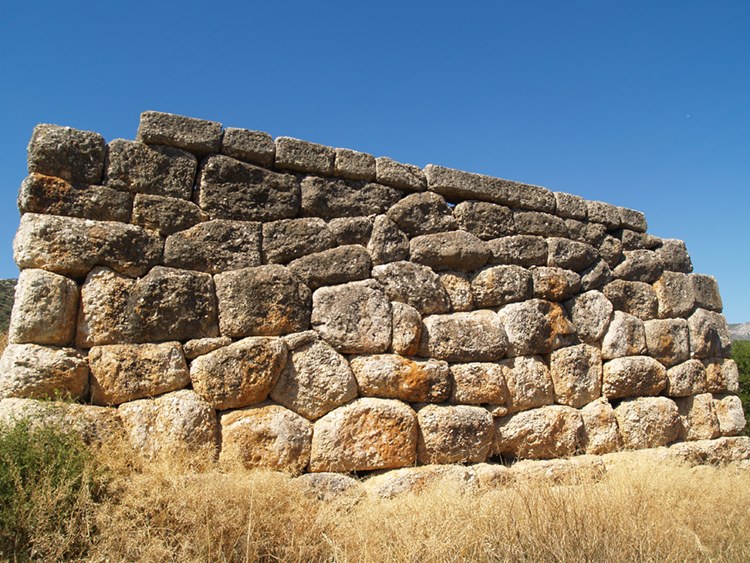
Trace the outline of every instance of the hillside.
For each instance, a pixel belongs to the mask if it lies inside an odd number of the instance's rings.
[[[3,333],[7,331],[10,319],[11,311],[13,306],[15,286],[17,281],[16,279],[4,279],[0,281],[0,333]]]
[[[732,341],[750,341],[750,321],[745,323],[729,324],[729,329],[730,337]]]

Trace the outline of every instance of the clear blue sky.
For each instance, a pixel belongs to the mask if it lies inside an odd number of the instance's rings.
[[[221,121],[224,125],[255,129],[388,156],[422,166],[430,162],[536,184],[645,211],[653,235],[686,240],[696,271],[717,276],[729,322],[750,322],[750,226],[750,1],[655,1],[373,2],[257,2],[10,0],[4,3],[0,29],[0,51],[3,63],[0,96],[0,176],[3,186],[0,207],[0,277],[16,277],[10,244],[19,220],[14,201],[25,172],[25,148],[35,123],[45,122],[98,131],[108,139],[134,137],[141,110],[154,109]]]

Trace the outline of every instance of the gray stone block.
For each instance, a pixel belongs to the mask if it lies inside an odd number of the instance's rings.
[[[192,202],[180,199],[156,195],[136,194],[133,204],[132,223],[147,229],[158,231],[163,237],[187,229],[201,222],[207,220],[206,216],[198,206]]]
[[[198,155],[213,153],[218,153],[220,148],[222,131],[221,123],[167,113],[154,111],[146,111],[141,114],[139,126],[136,139],[147,144],[164,145],[180,148]]]
[[[423,191],[427,189],[427,181],[424,173],[419,167],[409,164],[401,163],[386,157],[376,158],[376,176],[377,182],[386,185],[402,190],[409,191]]]
[[[331,176],[334,169],[335,151],[330,147],[310,142],[289,137],[278,137],[275,141],[276,148],[275,163],[275,168],[298,172],[315,174],[321,176]]]
[[[34,129],[27,151],[29,172],[58,177],[74,184],[101,184],[106,150],[104,138],[97,133],[49,124],[39,124]]]
[[[308,176],[301,181],[301,215],[308,217],[321,217],[325,219],[365,216],[385,213],[389,208],[401,198],[401,193],[395,189],[375,183],[361,184],[349,184],[341,180],[319,178],[314,176]]]
[[[337,148],[335,151],[334,176],[346,179],[355,180],[374,181],[376,178],[376,160],[372,155],[365,153],[343,148]]]
[[[275,153],[275,144],[272,137],[267,133],[258,131],[235,128],[226,128],[222,138],[221,149],[221,153],[236,159],[268,168],[272,167],[274,163]]]
[[[263,260],[267,263],[279,263],[283,264],[307,255],[329,249],[335,245],[335,239],[325,222],[319,218],[302,218],[298,219],[288,219],[262,224],[262,234]]]

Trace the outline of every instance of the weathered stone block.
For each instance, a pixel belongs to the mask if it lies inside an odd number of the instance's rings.
[[[517,356],[549,353],[553,350],[573,343],[575,336],[575,328],[566,317],[563,309],[559,304],[537,299],[533,299],[524,302],[507,305],[498,311],[498,315],[505,329],[508,339],[508,356]]]
[[[562,192],[554,192],[556,203],[556,213],[559,217],[585,221],[587,218],[587,204],[586,200],[578,196]]]
[[[547,267],[543,266],[530,269],[533,281],[533,293],[534,297],[554,301],[560,301],[568,299],[580,292],[581,286],[581,280],[580,275],[570,270],[554,267]]]
[[[77,327],[76,343],[79,348],[86,348],[97,345],[134,342],[138,338],[136,326],[131,315],[129,297],[136,283],[133,279],[121,275],[107,268],[97,267],[90,272],[80,290],[81,299]]]
[[[191,362],[189,378],[196,393],[218,410],[223,410],[242,407],[264,401],[272,389],[287,361],[288,348],[280,338],[250,337],[196,358]]]
[[[335,246],[336,241],[331,231],[323,220],[319,218],[303,218],[299,219],[288,219],[262,224],[262,235],[263,258],[265,263],[278,263],[283,264],[306,255],[325,250]]]
[[[341,180],[320,178],[313,176],[308,176],[301,181],[301,215],[308,217],[320,217],[327,219],[362,216],[385,213],[388,209],[400,199],[402,193],[390,187],[375,183],[359,184],[354,183],[349,184]]]
[[[451,389],[450,371],[446,362],[438,360],[416,360],[392,354],[383,354],[353,357],[350,362],[361,396],[397,399],[414,403],[426,402],[433,403],[445,402],[449,397]]]
[[[115,222],[92,221],[83,219],[27,213],[23,216],[13,244],[15,262],[21,269],[38,268],[73,277],[83,277],[96,265],[107,266],[123,274],[133,276],[141,275],[161,259],[163,241],[155,234],[136,226]]]
[[[95,405],[115,405],[141,398],[151,397],[186,387],[191,381],[181,346],[177,341],[158,344],[121,344],[93,347],[88,355],[91,374],[91,400]]]
[[[433,192],[422,192],[409,195],[396,203],[388,210],[387,215],[398,227],[410,237],[427,234],[455,230],[458,225],[444,199],[439,195]]]
[[[429,405],[419,409],[417,414],[419,423],[419,437],[417,455],[419,464],[477,463],[486,461],[493,443],[494,428],[492,415],[484,408],[464,405],[450,406]]]
[[[598,342],[603,338],[610,324],[614,308],[610,301],[600,291],[588,291],[577,296],[566,302],[565,306],[571,320],[575,326],[579,339],[584,342],[591,344]]]
[[[343,148],[335,148],[334,176],[354,180],[374,181],[376,177],[376,163],[375,159],[372,155],[365,153]]]
[[[75,184],[99,184],[102,176],[106,149],[104,138],[96,133],[48,124],[39,124],[34,129],[28,148],[28,172],[58,177]]]
[[[655,250],[658,257],[664,270],[677,272],[688,273],[692,272],[693,268],[691,260],[686,248],[684,241],[676,239],[664,239],[660,247]]]
[[[623,250],[621,241],[613,236],[607,234],[602,239],[597,248],[599,255],[611,268],[615,268],[622,258]]]
[[[508,391],[507,407],[509,412],[515,412],[552,404],[554,402],[553,387],[550,371],[540,356],[519,356],[499,363],[502,368]]]
[[[508,391],[504,375],[505,368],[497,363],[475,362],[460,364],[452,364],[450,368],[454,381],[452,399],[453,403],[476,405],[486,404],[495,405],[504,405],[508,399]]]
[[[613,270],[615,277],[631,281],[637,281],[651,283],[657,280],[662,275],[662,266],[655,252],[648,250],[634,250],[632,251],[624,251],[622,260]]]
[[[511,265],[490,266],[481,270],[474,275],[471,282],[471,292],[475,306],[482,308],[487,308],[501,306],[513,302],[522,301],[531,297],[532,293],[532,276],[529,271],[519,266]]]
[[[367,246],[373,230],[373,218],[367,217],[344,217],[330,220],[328,226],[336,241],[339,245],[356,244]],[[408,240],[404,243],[408,253]]]
[[[744,416],[741,399],[735,395],[718,395],[714,397],[713,407],[718,421],[720,431],[722,436],[733,436],[740,435],[744,430],[746,426],[746,420]]]
[[[374,264],[383,264],[402,260],[406,260],[409,256],[409,241],[405,234],[389,219],[384,215],[380,215],[374,218],[371,236],[367,245],[367,248],[371,255]]]
[[[197,270],[214,274],[247,267],[257,266],[261,264],[261,223],[220,220],[214,220],[199,224],[189,229],[169,236],[166,241],[164,249],[164,264],[171,267]]]
[[[571,456],[577,453],[582,447],[584,436],[583,422],[580,413],[575,409],[565,406],[553,405],[514,414],[495,420],[495,435],[493,449],[495,454],[524,459],[546,459]]]
[[[689,342],[687,321],[683,319],[659,319],[644,322],[645,335],[648,354],[659,361],[666,367],[670,367],[685,361],[689,358]]]
[[[139,142],[117,139],[110,142],[107,157],[104,182],[108,187],[133,193],[140,193],[165,196],[189,200],[192,196],[197,167],[197,160],[192,154],[170,146],[152,146]]]
[[[690,441],[715,439],[721,435],[718,420],[715,414],[713,396],[709,393],[705,393],[692,396],[676,399],[680,418],[680,440],[686,440]]]
[[[698,360],[689,360],[672,367],[667,370],[668,383],[666,393],[669,397],[682,397],[704,393],[706,390],[706,371],[702,362]]]
[[[654,250],[661,246],[661,239],[652,235],[643,232],[637,232],[627,229],[622,229],[615,232],[615,236],[621,240],[623,249],[624,251],[641,250]],[[659,261],[660,267],[661,265],[661,261]]]
[[[666,271],[662,275],[653,285],[658,304],[658,316],[663,319],[685,317],[689,316],[695,307],[695,295],[692,282],[689,275],[682,273]]]
[[[697,274],[690,274],[689,277],[695,300],[696,307],[701,308],[720,313],[723,309],[723,305],[718,286],[717,280],[712,276]]]
[[[141,114],[137,135],[137,139],[147,144],[166,145],[180,148],[199,155],[219,152],[222,132],[221,123],[155,111],[146,111]]]
[[[598,201],[587,201],[588,215],[588,219],[589,221],[603,224],[608,230],[612,230],[620,228],[622,225],[622,221],[619,208],[611,204]]]
[[[386,157],[380,157],[376,159],[376,178],[378,183],[409,191],[423,191],[427,189],[427,181],[424,172],[418,167],[410,164],[406,164],[398,162]]]
[[[14,397],[20,398],[48,399],[65,397],[73,399],[83,398],[87,394],[89,369],[85,357],[72,348],[57,348],[28,344],[9,344],[4,351],[0,364],[0,398]]]
[[[580,411],[584,426],[584,446],[587,454],[600,455],[615,452],[622,448],[622,442],[613,408],[605,398],[600,398],[583,407]]]
[[[450,310],[450,302],[448,296],[438,276],[428,267],[405,261],[400,261],[376,266],[372,270],[372,277],[381,283],[389,300],[405,303],[413,307],[423,315],[439,313],[444,313]]]
[[[553,383],[555,396],[557,403],[578,408],[600,397],[602,388],[602,361],[601,354],[598,348],[585,344],[563,348],[552,352],[550,358],[550,371]]]
[[[289,270],[279,265],[267,265],[226,272],[215,276],[216,292],[218,302],[220,331],[223,336],[242,337],[254,335],[261,336],[270,336],[301,331],[309,328],[311,295],[309,288],[297,281]]]
[[[537,235],[547,237],[567,237],[568,232],[564,221],[560,218],[549,213],[534,211],[522,211],[514,210],[514,221],[516,232],[525,235]]]
[[[653,448],[666,445],[678,438],[680,430],[680,422],[678,408],[674,401],[665,397],[644,397],[623,401],[614,411],[623,441],[624,447],[628,449],[638,449]]]
[[[31,174],[22,182],[17,202],[20,213],[36,213],[84,218],[101,221],[129,222],[132,204],[129,194],[101,186],[75,186],[59,178],[37,174]]]
[[[491,252],[490,264],[513,264],[525,267],[538,266],[544,266],[547,262],[548,249],[546,239],[540,236],[522,235],[515,235],[494,239],[486,242]]]
[[[599,289],[611,282],[613,278],[611,270],[607,263],[603,260],[600,260],[593,265],[582,272],[581,273],[581,287],[582,291],[590,291],[595,289]]]
[[[419,236],[414,238],[410,241],[410,253],[412,261],[428,266],[436,270],[449,270],[470,271],[478,269],[489,260],[491,253],[487,244],[468,232],[462,231],[451,231],[453,232],[439,233]]]
[[[615,359],[605,362],[603,366],[603,372],[602,393],[609,399],[659,394],[667,386],[667,372],[663,365],[651,357],[645,356],[630,356]]]
[[[623,207],[619,207],[618,209],[621,221],[623,227],[639,233],[645,233],[647,230],[647,224],[645,216],[642,212]]]
[[[626,356],[632,356],[645,355],[647,351],[644,324],[639,318],[620,311],[615,311],[609,326],[602,340],[601,350],[604,359],[611,359]]]
[[[652,286],[646,283],[620,280],[615,280],[604,287],[603,292],[607,298],[611,301],[615,309],[635,316],[645,321],[656,318],[658,313],[658,303],[655,292]]]
[[[344,353],[379,353],[387,351],[391,344],[392,324],[390,303],[379,284],[371,279],[332,287],[324,287],[315,291],[313,295],[312,326],[322,337],[338,351]]]
[[[488,240],[515,234],[515,224],[511,210],[507,207],[491,203],[479,201],[464,201],[455,206],[453,214],[461,228],[483,240]]]
[[[221,462],[239,462],[246,468],[264,468],[295,474],[302,473],[309,462],[312,436],[312,424],[302,417],[278,405],[264,404],[221,414],[220,419],[222,438],[222,449],[220,457]]]
[[[275,141],[276,148],[275,163],[276,168],[291,170],[296,172],[311,173],[323,176],[331,176],[334,169],[335,150],[330,147],[306,141],[288,137],[278,137]]]
[[[183,344],[183,351],[187,360],[192,360],[200,356],[229,345],[232,343],[232,339],[225,336],[223,337],[211,337],[189,340]]]
[[[580,272],[591,266],[598,259],[598,255],[594,247],[588,244],[564,238],[552,237],[547,240],[548,250],[547,265]]]
[[[719,358],[709,358],[702,361],[705,371],[705,391],[713,393],[731,393],[736,394],[740,392],[739,370],[735,361],[731,359]]]
[[[369,277],[372,266],[370,255],[366,249],[359,245],[346,245],[315,253],[295,259],[288,265],[289,271],[313,290],[326,285],[338,284],[365,279]]]
[[[275,151],[275,145],[271,136],[265,132],[228,127],[224,131],[222,138],[220,153],[250,163],[256,164],[270,169],[274,165]]]
[[[454,312],[465,312],[473,310],[475,307],[471,284],[467,275],[462,272],[449,271],[439,273],[438,276],[442,285],[446,292],[450,303],[450,310]]]
[[[8,341],[15,344],[31,343],[64,346],[70,344],[74,338],[79,295],[79,288],[75,282],[63,276],[42,270],[29,269],[21,271],[15,290],[15,295],[8,333]]]
[[[213,155],[203,162],[200,173],[200,180],[196,197],[201,209],[209,215],[211,219],[224,219],[250,221],[270,221],[295,217],[300,209],[300,188],[297,180],[293,175],[274,172],[222,155]]]
[[[494,312],[486,310],[442,315],[434,315],[424,318],[422,334],[419,351],[420,356],[460,362],[497,360],[503,357],[508,346],[508,340],[499,318]]]
[[[713,357],[729,357],[731,349],[731,343],[725,318],[718,313],[699,308],[689,317],[688,322],[690,345],[690,356],[699,359]]]
[[[198,206],[191,202],[185,200],[156,195],[136,194],[133,204],[132,223],[149,230],[158,231],[163,237],[187,229],[207,219],[207,218]]]
[[[397,354],[408,356],[415,355],[418,351],[422,328],[422,320],[418,310],[411,306],[404,303],[396,302],[391,302],[392,316],[392,333],[391,351]]]
[[[273,400],[310,420],[317,419],[339,406],[357,397],[357,383],[346,359],[325,342],[318,340],[293,350],[270,395]]]
[[[345,472],[395,468],[413,465],[416,461],[417,437],[418,430],[416,413],[407,405],[397,400],[361,398],[329,413],[315,423],[312,442],[310,470],[314,472],[329,471]]]

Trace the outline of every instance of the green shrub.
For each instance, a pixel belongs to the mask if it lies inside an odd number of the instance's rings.
[[[737,364],[739,369],[740,387],[739,395],[742,401],[743,407],[748,425],[745,430],[746,434],[750,435],[750,341],[735,341],[732,346],[732,357]]]
[[[92,454],[79,437],[52,426],[33,425],[24,419],[11,424],[0,425],[0,559],[4,556],[12,560],[35,559],[52,560],[73,559],[81,556],[86,547],[91,530],[94,503],[103,490],[104,478]]]

